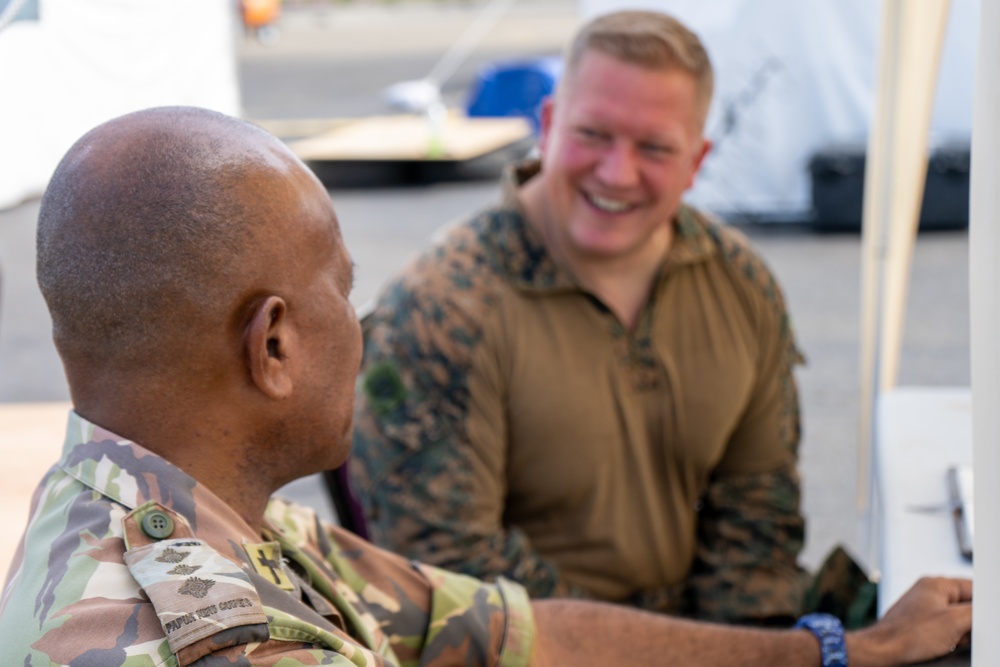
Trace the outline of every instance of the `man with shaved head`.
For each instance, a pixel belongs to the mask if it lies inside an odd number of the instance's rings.
[[[343,463],[350,439],[353,387],[360,360],[360,331],[349,297],[353,270],[329,198],[317,179],[275,138],[241,121],[200,109],[163,107],[124,116],[94,129],[75,144],[58,167],[41,204],[38,231],[38,279],[52,316],[54,334],[74,399],[62,458],[42,480],[0,604],[0,645],[6,664],[87,667],[169,665],[275,665],[559,665],[580,664],[819,665],[821,647],[807,630],[765,631],[696,624],[590,602],[529,601],[523,587],[505,580],[489,584],[393,556],[271,494],[289,480]],[[965,641],[971,625],[970,581],[923,580],[876,627],[846,636],[852,667],[898,664],[933,657]]]

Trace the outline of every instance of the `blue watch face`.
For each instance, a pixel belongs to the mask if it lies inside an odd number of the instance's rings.
[[[839,619],[829,614],[809,614],[800,618],[794,628],[804,628],[809,630],[816,638],[820,645],[822,667],[847,667],[847,654],[843,626]]]

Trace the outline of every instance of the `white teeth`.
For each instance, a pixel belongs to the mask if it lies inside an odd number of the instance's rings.
[[[630,204],[622,201],[604,198],[596,195],[590,194],[589,198],[592,203],[601,210],[612,213],[620,213],[630,209]]]

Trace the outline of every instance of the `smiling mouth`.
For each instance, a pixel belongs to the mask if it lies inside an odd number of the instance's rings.
[[[586,200],[596,208],[607,213],[623,213],[635,207],[627,202],[603,197],[589,193],[585,193]]]

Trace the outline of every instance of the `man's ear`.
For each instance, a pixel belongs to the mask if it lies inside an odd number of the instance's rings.
[[[274,399],[284,399],[291,394],[293,386],[290,360],[292,356],[291,352],[296,343],[296,339],[288,318],[286,301],[276,296],[269,296],[255,306],[246,330],[245,339],[245,354],[251,379],[261,392]]]
[[[686,189],[693,187],[696,177],[700,171],[705,159],[712,147],[712,141],[708,139],[702,139],[702,145],[693,158],[693,169]]]

